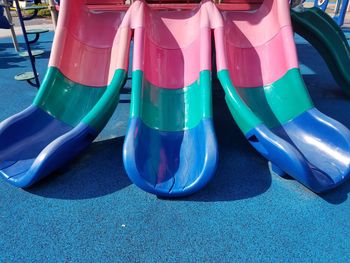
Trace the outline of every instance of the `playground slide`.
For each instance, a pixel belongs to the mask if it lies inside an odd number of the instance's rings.
[[[53,45],[48,69],[45,78],[33,103],[30,107],[0,123],[0,174],[10,183],[18,187],[28,187],[57,169],[69,161],[87,147],[94,139],[105,125],[115,108],[119,100],[119,91],[123,84],[126,76],[129,49],[128,47],[131,34],[128,28],[120,25],[125,12],[93,12],[88,9],[84,0],[62,1],[60,17]]]
[[[234,118],[250,143],[265,157],[269,160],[271,172],[280,175],[288,174],[315,192],[324,192],[337,186],[349,177],[350,169],[350,131],[340,123],[324,115],[315,108],[309,96],[299,70],[292,28],[288,1],[265,0],[261,7],[253,12],[237,12],[223,11],[224,26],[215,30],[218,76],[226,93],[226,100]]]
[[[131,110],[128,129],[124,144],[124,165],[128,175],[135,184],[144,190],[162,197],[173,197],[187,195],[199,190],[208,182],[215,172],[217,160],[217,145],[213,127],[211,97],[211,29],[208,23],[209,15],[205,7],[201,4],[193,10],[173,11],[152,10],[148,5],[140,1],[135,1],[129,10],[130,16],[139,18],[134,27],[134,39],[132,97]]]
[[[315,47],[326,62],[334,78],[339,86],[350,96],[350,75],[349,71],[350,67],[350,48],[346,38],[342,30],[333,19],[321,10],[317,8],[306,8],[299,11],[291,10],[291,14],[294,31],[300,35],[308,41]]]

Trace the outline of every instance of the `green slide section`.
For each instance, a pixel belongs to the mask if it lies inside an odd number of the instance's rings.
[[[232,115],[240,128],[245,134],[263,122],[267,127],[272,128],[283,124],[296,117],[307,110],[314,107],[301,76],[299,69],[294,68],[288,71],[282,78],[271,84],[263,87],[247,88],[241,88],[235,89],[230,79],[229,72],[225,70],[218,72],[219,79],[225,91],[227,103]]]
[[[133,72],[132,98],[131,111],[131,117],[140,117],[145,124],[149,127],[163,131],[179,131],[193,128],[198,125],[203,118],[208,118],[212,117],[211,90],[211,75],[210,71],[202,71],[199,76],[199,80],[186,87],[178,89],[168,89],[157,87],[153,85],[143,78],[143,72],[139,70]]]
[[[331,17],[321,10],[315,7],[313,8],[306,8],[300,11],[291,10],[292,23],[294,31],[306,39],[309,43],[315,47],[326,62],[334,78],[339,86],[350,96],[350,48],[345,35],[342,30]]]
[[[111,82],[107,87],[107,89],[103,95],[100,99],[92,109],[84,118],[82,122],[94,128],[99,132],[103,129],[114,112],[114,111],[118,104],[120,96],[120,90],[124,85],[126,81],[127,76],[127,72],[121,69],[115,70],[115,72]]]
[[[46,74],[41,87],[33,103],[51,115],[63,122],[74,127],[75,126],[82,121],[99,131],[103,128],[112,114],[119,100],[119,93],[127,73],[123,70],[117,70],[110,84],[106,87],[92,87],[79,84],[67,79],[56,67],[50,67]]]
[[[299,69],[295,68],[288,71],[283,77],[272,84],[256,88],[242,88],[238,89],[238,92],[243,99],[264,123],[267,127],[272,128],[285,123],[313,107],[312,102],[304,83],[301,75]]]
[[[241,98],[232,83],[229,72],[228,70],[222,70],[218,72],[218,78],[224,90],[226,95],[225,99],[232,115],[236,122],[239,127],[245,135],[249,131],[257,126],[262,123],[262,122]]]

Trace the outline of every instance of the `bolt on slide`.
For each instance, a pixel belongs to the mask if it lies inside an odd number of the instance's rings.
[[[86,8],[85,1],[80,0],[62,1],[58,26],[55,36],[48,68],[45,78],[33,103],[30,107],[0,123],[0,174],[10,183],[18,187],[27,187],[53,172],[76,156],[89,145],[103,128],[112,114],[119,100],[119,92],[125,80],[131,34],[129,29],[122,28],[121,23],[125,12],[91,12]]]

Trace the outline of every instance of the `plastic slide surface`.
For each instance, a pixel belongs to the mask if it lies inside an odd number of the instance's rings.
[[[334,188],[349,177],[350,169],[350,131],[340,123],[324,115],[314,107],[303,81],[299,70],[292,28],[288,1],[281,1],[265,0],[261,7],[254,12],[237,12],[223,11],[224,27],[215,29],[215,40],[217,59],[218,76],[226,93],[226,100],[234,118],[250,143],[264,156],[269,160],[271,171],[279,175],[288,174],[315,192],[321,192]]]
[[[328,67],[337,83],[350,97],[350,48],[345,35],[340,27],[335,23],[331,17],[317,8],[305,8],[298,11],[291,10],[292,23],[294,31],[311,43],[318,51],[327,63]]]
[[[84,6],[86,1],[80,0],[62,2],[59,21],[54,41],[48,69],[45,78],[33,103],[30,107],[0,123],[0,174],[10,183],[19,187],[27,187],[54,171],[72,159],[89,145],[103,128],[113,112],[119,100],[119,91],[125,79],[126,75],[130,36],[130,29],[121,27],[121,22],[125,12],[92,12]]]
[[[192,10],[170,12],[159,10],[152,10],[146,3],[136,0],[129,10],[124,19],[129,19],[131,26],[134,30],[134,39],[132,97],[131,110],[128,129],[124,144],[124,164],[128,175],[135,184],[144,190],[162,197],[173,197],[187,195],[199,190],[208,182],[215,172],[217,160],[217,145],[213,127],[211,97],[211,26],[209,22],[209,14],[205,3]]]

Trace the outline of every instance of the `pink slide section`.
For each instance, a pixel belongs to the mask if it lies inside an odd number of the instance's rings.
[[[218,27],[222,26],[222,20],[219,12],[211,1],[204,1],[193,10],[169,11],[162,10],[152,11],[151,7],[146,4],[142,1],[136,1],[132,6],[124,20],[129,21],[130,26],[135,30],[134,36],[135,40],[133,70],[140,70],[144,71],[146,79],[152,84],[158,87],[162,87],[172,89],[177,89],[190,85],[198,79],[198,72],[211,69],[211,56],[209,51],[211,50],[211,30]]]
[[[247,12],[221,11],[224,21],[224,29],[220,29],[215,32],[217,44],[218,60],[218,71],[225,68],[229,67],[233,84],[237,87],[258,87],[270,84],[279,79],[289,70],[293,68],[297,68],[298,64],[289,10],[289,5],[288,1],[277,0],[265,0],[258,10]],[[271,67],[272,63],[280,66]],[[220,61],[225,59],[227,56],[227,61]]]
[[[126,69],[127,61],[116,61],[116,58],[128,58],[128,56],[118,55],[118,50],[112,51],[113,44],[119,47],[119,52],[126,50],[120,47],[119,41],[124,41],[123,45],[127,45],[127,38],[124,34],[129,34],[129,29],[120,27],[126,11],[96,12],[86,7],[82,8],[82,0],[68,0],[62,2],[61,7],[65,10],[69,10],[69,12],[61,12],[53,45],[49,65],[57,68],[68,78],[74,82],[84,85],[99,87],[106,86],[109,81],[109,74],[110,70],[114,71],[117,68]],[[111,61],[114,66],[110,69]]]

